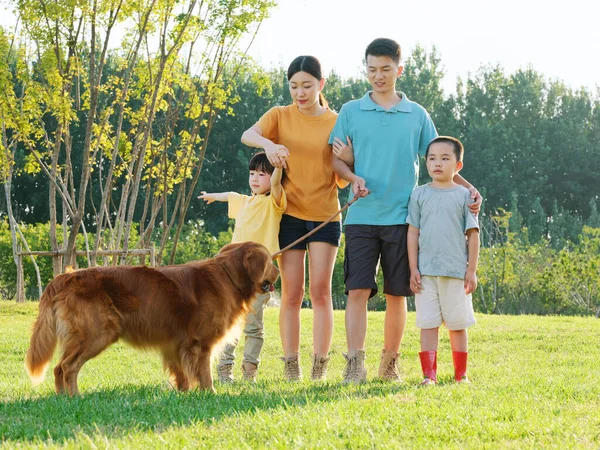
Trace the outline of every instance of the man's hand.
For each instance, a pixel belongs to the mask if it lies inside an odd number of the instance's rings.
[[[352,184],[353,193],[355,194],[360,193],[359,197],[366,197],[369,193],[370,191],[366,188],[366,184],[365,180],[361,177],[357,176],[354,176],[354,180]]]
[[[475,290],[477,286],[477,277],[475,272],[474,271],[470,271],[468,270],[465,275],[464,282],[464,286],[465,292],[466,294],[470,294],[475,291]]]
[[[415,269],[410,271],[411,272],[410,279],[410,287],[412,291],[416,294],[418,294],[421,290],[421,277],[420,273],[418,269]]]
[[[478,191],[475,187],[471,186],[469,190],[471,194],[471,198],[475,201],[469,205],[470,212],[476,215],[480,212],[481,206],[483,200],[482,197]]]
[[[332,149],[335,156],[349,166],[353,166],[355,161],[353,151],[352,143],[349,137],[346,138],[347,142],[345,143],[340,139],[336,136],[332,145]]]

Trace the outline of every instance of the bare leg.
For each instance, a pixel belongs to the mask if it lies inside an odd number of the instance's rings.
[[[346,334],[348,350],[363,350],[365,345],[367,326],[367,303],[372,289],[356,289],[349,291],[345,316]]]
[[[407,309],[406,298],[402,296],[393,296],[386,293],[386,312],[384,322],[384,349],[388,351],[398,352],[400,347],[405,328],[407,316]]]
[[[313,310],[313,349],[314,354],[324,356],[328,354],[331,344],[333,329],[333,308],[331,288],[331,283],[335,261],[337,253],[337,247],[328,243],[320,242],[311,242],[309,245],[309,268],[310,294]]]
[[[466,329],[461,330],[449,330],[449,335],[451,348],[453,352],[468,352],[468,333]]]
[[[439,326],[438,328],[426,329],[421,329],[420,336],[420,341],[421,351],[438,351],[438,340]]]
[[[300,340],[300,311],[302,302],[304,295],[305,271],[305,251],[297,250],[290,250],[283,253],[279,261],[280,273],[282,284],[282,294],[279,321],[280,319],[280,333],[284,355],[287,355],[299,352]]]

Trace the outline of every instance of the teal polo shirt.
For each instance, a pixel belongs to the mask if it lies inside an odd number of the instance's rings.
[[[350,137],[353,145],[355,162],[354,168],[357,175],[364,178],[370,193],[367,197],[361,198],[350,207],[344,224],[383,225],[405,224],[408,211],[408,204],[411,193],[417,185],[419,170],[419,155],[424,155],[429,142],[437,136],[435,127],[427,111],[420,105],[411,101],[402,93],[402,100],[388,110],[372,101],[369,92],[360,99],[351,101],[343,105],[329,140],[330,145],[336,136],[346,143],[346,136]],[[354,196],[351,190],[349,199]]]

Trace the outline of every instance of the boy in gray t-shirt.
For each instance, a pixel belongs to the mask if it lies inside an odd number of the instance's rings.
[[[410,285],[415,294],[417,325],[421,330],[421,350],[419,354],[424,377],[422,385],[436,384],[438,336],[440,324],[444,323],[449,330],[456,382],[467,383],[468,334],[466,329],[475,323],[471,294],[477,286],[477,269],[479,246],[479,228],[477,218],[468,210],[472,199],[469,190],[455,183],[452,177],[461,170],[464,150],[462,143],[457,139],[441,135],[430,142],[425,155],[427,170],[432,179],[431,183],[421,186],[414,190],[410,198],[407,222],[409,226],[407,239],[408,253],[411,276]]]

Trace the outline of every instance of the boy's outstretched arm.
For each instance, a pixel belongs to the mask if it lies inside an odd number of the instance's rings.
[[[478,214],[481,208],[481,205],[483,200],[481,195],[477,189],[472,185],[468,181],[458,174],[456,174],[453,179],[454,182],[467,188],[471,193],[471,197],[475,201],[469,205],[470,211],[474,214]]]
[[[283,189],[281,184],[283,173],[283,169],[280,167],[275,167],[270,180],[271,184],[271,188],[270,192],[273,197],[278,205],[281,205],[281,200]]]
[[[479,237],[479,230],[476,228],[467,229],[468,249],[468,264],[464,282],[464,286],[466,294],[470,294],[475,291],[477,284],[477,277],[476,273],[478,264],[478,260],[480,244]]]
[[[215,201],[223,202],[227,202],[230,192],[216,193],[206,193],[205,191],[201,191],[202,195],[198,196],[199,199],[203,199],[208,204],[212,203]]]
[[[420,231],[419,229],[409,224],[407,235],[407,246],[410,271],[410,285],[411,289],[415,294],[419,292],[421,288],[421,276],[418,267],[418,242]]]

